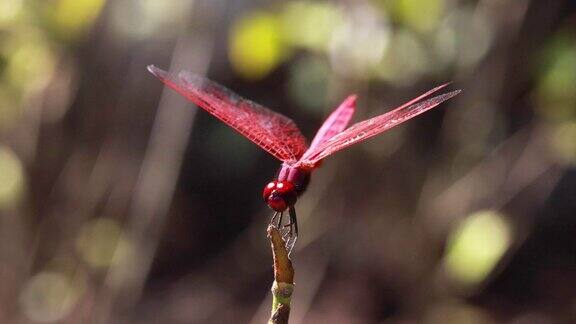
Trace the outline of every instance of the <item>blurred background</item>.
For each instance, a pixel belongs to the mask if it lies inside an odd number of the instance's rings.
[[[270,314],[271,254],[265,231],[272,213],[261,200],[261,189],[275,174],[280,164],[273,157],[163,86],[145,70],[148,63],[172,70],[185,69],[203,74],[238,93],[293,118],[310,139],[330,111],[351,92],[360,95],[355,121],[380,114],[443,82],[452,81],[451,89],[464,89],[459,96],[436,109],[382,135],[330,157],[314,175],[308,191],[297,204],[301,236],[293,253],[296,285],[291,323],[575,323],[576,311],[576,1],[496,0],[236,1],[228,0],[1,0],[0,5],[0,323],[264,323]]]

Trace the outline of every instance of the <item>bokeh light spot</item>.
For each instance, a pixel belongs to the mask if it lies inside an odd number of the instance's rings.
[[[273,70],[280,62],[283,56],[284,46],[281,40],[280,33],[280,25],[278,19],[274,15],[263,12],[254,12],[243,17],[233,24],[231,32],[229,50],[229,56],[233,67],[238,74],[248,79],[259,79],[265,76]]]
[[[0,87],[0,128],[5,129],[10,128],[19,117],[21,111],[18,100],[16,95],[14,95],[14,91],[8,91],[7,87]]]
[[[7,62],[6,71],[9,82],[18,88],[24,90],[29,90],[44,85],[51,75],[55,64],[54,54],[41,33],[34,29],[25,29],[16,37],[10,41],[6,49]]]
[[[0,2],[0,27],[7,25],[17,18],[19,13],[20,13],[22,8],[23,0],[4,0]]]
[[[331,41],[329,47],[329,54],[330,62],[334,70],[343,75],[355,77],[359,78],[364,77],[371,77],[373,73],[377,68],[380,63],[389,44],[391,31],[388,24],[384,17],[376,16],[372,11],[359,9],[355,16],[356,19],[348,21],[337,28]]]
[[[396,0],[392,2],[392,12],[394,16],[399,22],[420,32],[428,32],[434,29],[438,24],[443,12],[444,6],[444,0]]]
[[[509,247],[511,240],[511,230],[509,225],[501,214],[495,211],[482,211],[472,214],[461,223],[452,234],[449,241],[445,264],[447,273],[455,280],[465,285],[474,285],[485,279],[490,273]]]
[[[173,35],[178,29],[178,25],[184,21],[190,11],[191,6],[189,1],[168,1],[146,0],[140,0],[136,1],[122,1],[110,2],[111,12],[111,20],[113,28],[118,36],[122,38],[137,39],[145,39],[154,36],[165,37],[169,35]]]
[[[419,77],[427,72],[430,67],[430,63],[426,49],[413,33],[405,30],[395,33],[385,54],[378,67],[377,74],[381,79],[399,84],[409,84],[413,82]]]
[[[19,202],[22,194],[23,194],[24,180],[24,171],[21,162],[18,158],[12,151],[5,147],[0,146],[0,210],[12,207]]]
[[[576,122],[564,122],[566,123],[561,123],[555,127],[552,138],[552,146],[555,150],[558,158],[561,162],[573,165],[576,165]]]
[[[538,101],[537,112],[546,118],[552,120],[564,120],[568,118],[576,118],[576,42],[575,42],[559,35],[558,39],[551,43],[546,50],[545,56],[540,63],[546,67],[542,71],[537,91]]]
[[[105,0],[58,0],[55,5],[52,14],[52,19],[57,32],[62,36],[66,38],[75,38],[93,24],[94,20],[98,17],[105,3]]]
[[[115,254],[120,242],[121,236],[121,229],[118,223],[114,219],[99,218],[86,223],[81,230],[77,240],[77,247],[84,260],[91,265],[96,268],[108,267],[113,263]]]
[[[438,27],[437,31],[432,36],[435,42],[434,47],[437,58],[444,66],[454,62],[462,67],[469,67],[474,68],[479,61],[487,54],[493,43],[494,35],[489,18],[485,12],[481,10],[463,7],[452,11],[442,22]]]
[[[24,314],[33,321],[45,323],[48,322],[54,322],[62,319],[70,313],[77,301],[83,290],[83,286],[79,283],[77,283],[61,273],[46,271],[37,274],[28,281],[20,295],[19,301]]]
[[[287,4],[281,16],[282,35],[286,42],[293,46],[299,46],[310,49],[321,51],[325,50],[332,35],[336,27],[343,22],[343,17],[339,9],[332,4],[320,2],[300,1],[295,1]]]

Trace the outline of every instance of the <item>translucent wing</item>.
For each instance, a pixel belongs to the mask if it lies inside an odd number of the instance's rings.
[[[282,115],[253,102],[243,98],[222,86],[203,77],[183,70],[177,74],[169,73],[151,65],[147,69],[168,86],[225,123],[280,160],[289,163],[294,163],[301,157],[307,148],[306,139],[292,120]]]
[[[311,152],[306,152],[306,159],[301,159],[297,164],[305,166],[312,166],[324,158],[332,154],[349,146],[379,134],[414,117],[427,111],[437,106],[441,103],[457,95],[461,90],[457,90],[444,94],[423,101],[417,102],[446,85],[443,85],[432,90],[389,112],[355,124],[349,128],[341,132],[322,144]]]
[[[348,125],[351,118],[355,110],[356,100],[356,95],[351,95],[344,100],[340,105],[326,120],[315,136],[308,150],[301,158],[306,160],[308,152],[314,151],[314,149],[345,129]]]

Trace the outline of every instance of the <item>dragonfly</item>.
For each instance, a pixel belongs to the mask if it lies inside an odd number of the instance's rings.
[[[298,236],[298,227],[295,206],[298,199],[305,191],[310,181],[311,173],[320,166],[322,161],[329,156],[350,146],[382,133],[439,105],[443,102],[459,94],[461,90],[456,90],[428,98],[433,94],[446,87],[449,83],[442,84],[388,112],[354,124],[347,127],[355,111],[357,95],[350,95],[332,112],[319,129],[309,146],[306,139],[293,120],[283,115],[242,97],[221,85],[202,76],[183,70],[179,72],[167,72],[153,65],[148,65],[148,70],[167,86],[206,111],[239,133],[282,162],[276,177],[263,188],[263,199],[274,212],[270,223],[278,228],[286,228],[287,247],[290,252]],[[289,217],[287,224],[282,223],[283,214],[288,210]]]

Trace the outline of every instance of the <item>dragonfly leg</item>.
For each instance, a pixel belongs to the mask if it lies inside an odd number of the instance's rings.
[[[296,215],[295,208],[292,206],[289,211],[290,221],[289,223],[283,226],[283,228],[288,228],[290,229],[289,233],[291,237],[294,233],[296,237],[298,234],[298,228]]]
[[[294,206],[293,205],[289,207],[290,225],[293,225],[294,231],[294,236],[297,237],[298,235],[298,227],[296,213]],[[291,231],[292,233],[292,229],[291,227]]]
[[[275,219],[278,217],[279,212],[275,211],[277,212],[274,212],[273,217],[271,219],[270,224],[274,224]]]
[[[288,253],[288,255],[290,255],[298,237],[298,229],[296,213],[294,206],[290,206],[289,209],[290,223],[286,225],[291,227],[290,228],[287,239],[286,240],[286,246]]]
[[[280,227],[282,223],[283,216],[283,212],[279,212],[279,216],[278,221],[276,224],[276,228],[280,229]]]

